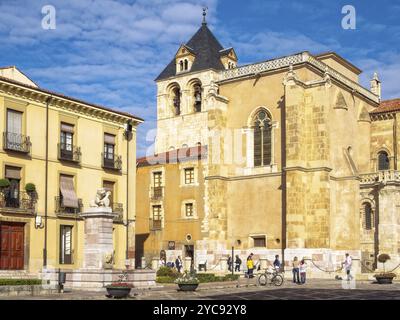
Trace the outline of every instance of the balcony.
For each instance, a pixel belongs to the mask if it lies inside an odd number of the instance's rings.
[[[35,210],[35,206],[37,201],[37,197],[24,191],[15,192],[15,190],[11,191],[10,189],[0,190],[0,211],[4,213],[14,213],[29,214],[33,214]]]
[[[62,202],[62,197],[58,196],[56,197],[55,198],[55,213],[58,215],[56,216],[72,217],[76,218],[82,211],[83,207],[82,199],[78,199],[78,208],[65,207]]]
[[[72,145],[68,145],[63,143],[59,143],[58,146],[58,159],[64,161],[68,161],[78,163],[80,163],[81,159],[81,152],[80,147],[79,147]]]
[[[162,219],[160,218],[158,219],[150,219],[150,227],[149,225],[150,231],[152,231],[162,230]]]
[[[31,146],[30,137],[15,133],[7,132],[3,132],[3,149],[5,150],[19,152],[27,154],[29,154]]]
[[[152,187],[151,190],[151,199],[154,200],[161,200],[163,198],[164,192],[164,187]]]
[[[377,183],[380,184],[400,184],[400,171],[392,170],[387,170],[383,171],[379,171],[374,173],[360,174],[360,183],[364,185],[372,185]]]
[[[106,169],[114,170],[119,171],[122,169],[122,158],[121,156],[111,155],[106,155],[103,153],[101,154],[102,158],[102,167]]]

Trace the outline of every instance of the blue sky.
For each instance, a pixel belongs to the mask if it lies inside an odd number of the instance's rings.
[[[366,87],[374,71],[378,72],[382,81],[384,99],[400,97],[400,87],[399,83],[400,63],[399,41],[400,37],[400,2],[385,0],[376,1],[368,0],[327,1],[317,0],[300,1],[222,0],[141,0],[135,1],[87,0],[0,0],[0,29],[1,45],[0,66],[16,65],[42,87],[96,103],[133,113],[145,119],[138,132],[138,155],[144,155],[152,141],[146,141],[147,132],[155,127],[156,105],[156,88],[153,80],[172,58],[180,43],[187,41],[201,24],[202,6],[207,5],[209,9],[207,20],[211,28],[224,47],[233,46],[238,54],[240,64],[252,63],[305,50],[315,53],[333,50],[348,59],[364,71],[360,81]],[[342,7],[349,4],[356,8],[357,25],[355,30],[345,30],[341,28]],[[56,8],[56,30],[45,30],[41,28],[42,7],[49,4]]]

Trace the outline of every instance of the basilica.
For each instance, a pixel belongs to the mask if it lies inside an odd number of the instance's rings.
[[[229,255],[238,255],[244,260],[251,252],[264,267],[278,254],[287,266],[295,256],[310,261],[312,275],[320,276],[340,270],[346,252],[352,256],[357,274],[372,272],[380,267],[376,257],[384,252],[392,258],[385,266],[389,269],[398,265],[400,253],[400,174],[397,170],[399,149],[397,114],[400,110],[400,100],[381,101],[381,83],[377,74],[373,75],[368,89],[359,84],[360,69],[335,52],[313,53],[305,51],[240,67],[235,49],[223,47],[210,30],[204,18],[202,25],[189,41],[181,45],[170,62],[156,79],[157,91],[157,134],[154,154],[137,159],[135,247],[136,265],[148,264],[161,258],[172,262],[179,256],[197,269],[224,270]]]

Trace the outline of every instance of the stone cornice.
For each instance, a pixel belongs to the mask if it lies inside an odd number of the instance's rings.
[[[135,126],[143,122],[143,119],[135,117],[132,115],[127,114],[84,102],[42,89],[33,87],[29,87],[11,80],[0,78],[0,91],[16,98],[19,98],[30,101],[30,103],[34,103],[46,105],[47,101],[50,101],[49,106],[54,108],[88,116],[92,118],[95,118],[123,125],[129,120],[131,120]]]
[[[394,119],[396,114],[396,112],[387,112],[383,113],[370,113],[371,120],[374,121],[378,121]]]
[[[228,177],[216,175],[217,176],[209,176],[205,177],[205,180],[215,180],[232,181],[243,180],[259,178],[270,177],[274,177],[281,176],[282,174],[282,172],[275,172],[273,173],[258,174],[250,175],[245,175]]]
[[[293,167],[288,167],[284,168],[284,171],[288,172],[290,171],[294,171],[311,172],[317,172],[321,171],[330,172],[332,171],[332,168],[326,167],[318,167],[308,168],[300,166],[295,166]]]
[[[333,79],[345,85],[362,96],[376,103],[380,103],[379,97],[357,83],[348,78],[314,57],[308,52],[302,52],[297,54],[254,64],[244,66],[232,69],[226,70],[220,72],[220,79],[219,83],[222,83],[242,78],[251,77],[255,75],[270,71],[288,68],[288,67],[292,65],[294,66],[306,63],[317,69],[324,74],[327,73]]]

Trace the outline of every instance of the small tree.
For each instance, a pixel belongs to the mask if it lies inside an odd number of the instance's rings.
[[[36,188],[35,184],[31,183],[27,183],[25,186],[25,191],[28,193],[32,193],[36,192]]]
[[[389,260],[391,259],[389,255],[384,253],[382,255],[381,253],[378,257],[378,262],[383,263],[384,268],[384,272],[386,272],[385,267],[385,263]]]
[[[7,179],[0,179],[0,190],[7,188],[10,186],[10,181]]]

